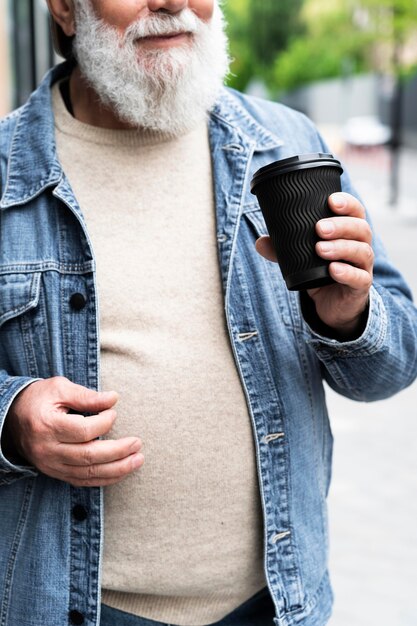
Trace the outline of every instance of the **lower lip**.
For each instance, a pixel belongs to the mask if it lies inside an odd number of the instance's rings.
[[[181,33],[171,36],[154,36],[142,38],[137,42],[141,45],[146,45],[162,47],[168,47],[182,44],[188,42],[190,38],[190,33]]]

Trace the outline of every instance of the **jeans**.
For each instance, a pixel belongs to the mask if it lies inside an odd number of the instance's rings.
[[[273,620],[275,616],[274,606],[267,588],[265,588],[259,592],[232,612],[211,626],[273,626]],[[121,611],[117,610],[106,605],[102,604],[100,626],[175,626],[140,617]]]

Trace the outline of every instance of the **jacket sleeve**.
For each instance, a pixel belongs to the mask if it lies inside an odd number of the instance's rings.
[[[371,290],[367,325],[362,335],[353,341],[341,342],[320,335],[310,328],[310,343],[324,367],[324,378],[334,390],[354,400],[369,401],[387,398],[411,384],[417,376],[417,312],[408,299],[398,293],[375,282]]]
[[[9,484],[21,478],[33,477],[37,475],[37,470],[31,466],[25,465],[15,464],[6,458],[3,448],[1,438],[6,417],[9,409],[13,401],[20,392],[26,387],[37,380],[32,378],[24,377],[17,377],[9,376],[4,370],[0,370],[0,485]]]
[[[412,301],[412,294],[403,277],[391,264],[378,237],[374,232],[373,247],[375,256],[374,279],[371,290],[367,322],[363,334],[351,341],[339,341],[323,336],[309,326],[309,341],[323,365],[325,379],[334,390],[352,399],[364,401],[379,400],[390,396],[411,384],[417,376],[417,310]],[[351,185],[348,175],[344,174],[342,178],[342,187],[344,191],[359,197]]]

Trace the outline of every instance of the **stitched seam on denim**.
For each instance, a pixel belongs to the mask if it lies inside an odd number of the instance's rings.
[[[42,261],[26,263],[12,264],[0,266],[0,275],[15,274],[19,274],[48,271],[49,270],[56,271],[63,274],[84,274],[92,272],[94,269],[94,261],[87,261],[83,263],[63,263],[52,260],[49,261]]]
[[[3,597],[1,605],[0,622],[1,626],[6,626],[9,606],[9,597],[11,589],[15,565],[16,557],[19,547],[21,537],[26,523],[28,510],[33,490],[34,482],[32,481],[27,483],[23,500],[23,504],[17,525],[15,534],[11,546],[5,578],[4,591]]]
[[[20,324],[25,354],[27,366],[28,376],[35,378],[39,378],[39,374],[36,362],[36,357],[32,339],[33,333],[32,326],[28,317],[24,315],[19,320]]]
[[[20,116],[23,106],[22,106],[8,114],[7,116],[1,119],[0,120],[0,125],[2,125],[6,124],[10,121],[12,121],[19,116]]]
[[[291,610],[285,613],[285,617],[290,617],[295,616],[300,613],[304,615],[310,614],[314,609],[318,603],[320,596],[323,592],[323,589],[328,582],[328,572],[326,571],[320,582],[319,586],[313,596],[301,607],[291,611]]]
[[[255,202],[249,202],[243,205],[242,214],[243,215],[247,213],[253,212],[260,211],[260,209],[259,205]]]
[[[7,195],[9,187],[9,182],[11,166],[11,154],[14,143],[15,136],[19,125],[18,122],[20,121],[18,120],[13,129],[8,146],[7,147],[8,151],[7,158],[7,166],[6,171],[5,184],[2,195],[2,198],[0,198],[0,202],[3,197]]]
[[[16,481],[27,477],[15,472],[8,472],[8,470],[1,470],[1,472],[7,472],[9,473],[9,477],[0,479],[0,486],[4,486],[9,485]]]

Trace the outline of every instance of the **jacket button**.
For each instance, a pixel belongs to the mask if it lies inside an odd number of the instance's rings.
[[[88,516],[87,510],[86,509],[83,505],[77,504],[72,508],[72,513],[74,517],[77,521],[84,521]]]
[[[86,305],[86,299],[83,294],[79,293],[75,293],[73,294],[72,294],[69,301],[70,305],[73,309],[78,311],[83,309]]]
[[[69,618],[71,623],[77,626],[82,625],[84,622],[84,615],[78,611],[76,610],[71,610],[69,613]]]

